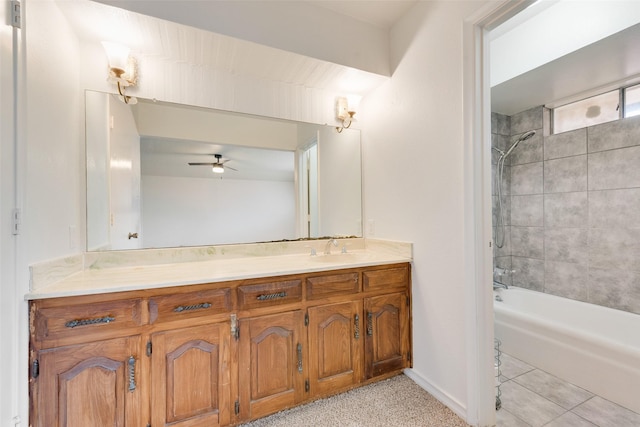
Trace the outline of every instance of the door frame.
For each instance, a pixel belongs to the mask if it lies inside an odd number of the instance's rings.
[[[492,236],[491,161],[491,107],[489,75],[489,32],[530,5],[536,0],[508,0],[503,2],[488,2],[463,21],[463,105],[465,206],[465,234],[470,244],[465,247],[466,278],[465,283],[466,330],[467,356],[467,423],[478,426],[496,426],[495,406],[493,289],[487,285],[492,282],[493,246]]]

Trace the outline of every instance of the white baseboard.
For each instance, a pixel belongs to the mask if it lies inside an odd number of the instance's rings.
[[[450,409],[468,423],[466,406],[461,403],[449,395],[433,385],[430,381],[412,369],[406,369],[402,372],[406,375],[422,388]]]

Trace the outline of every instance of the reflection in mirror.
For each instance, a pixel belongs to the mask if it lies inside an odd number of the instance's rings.
[[[140,99],[137,105],[126,105],[110,94],[86,91],[87,199],[87,247],[89,251],[210,245],[288,240],[332,236],[361,236],[361,162],[359,130],[349,129],[339,135],[333,126],[324,126]]]

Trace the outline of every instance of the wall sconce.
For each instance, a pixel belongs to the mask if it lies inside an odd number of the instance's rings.
[[[349,128],[353,121],[353,116],[357,113],[354,111],[349,109],[349,104],[347,98],[341,97],[337,99],[337,109],[336,113],[337,117],[342,123],[342,127],[336,127],[337,132],[341,133],[344,128]]]
[[[106,80],[117,85],[120,100],[127,104],[137,104],[137,98],[125,94],[126,87],[135,86],[137,82],[137,64],[134,58],[129,55],[130,49],[127,47],[116,43],[106,42],[102,42],[108,58],[109,66],[109,74]]]

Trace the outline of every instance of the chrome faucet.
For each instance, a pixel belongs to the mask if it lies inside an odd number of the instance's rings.
[[[495,290],[499,288],[508,289],[508,285],[504,284],[500,282],[498,282],[494,280],[493,283],[493,290]]]
[[[328,240],[325,247],[324,251],[324,255],[330,255],[331,253],[331,245],[334,244],[332,245],[336,247],[338,246],[338,242],[337,239],[333,238],[329,240]]]

